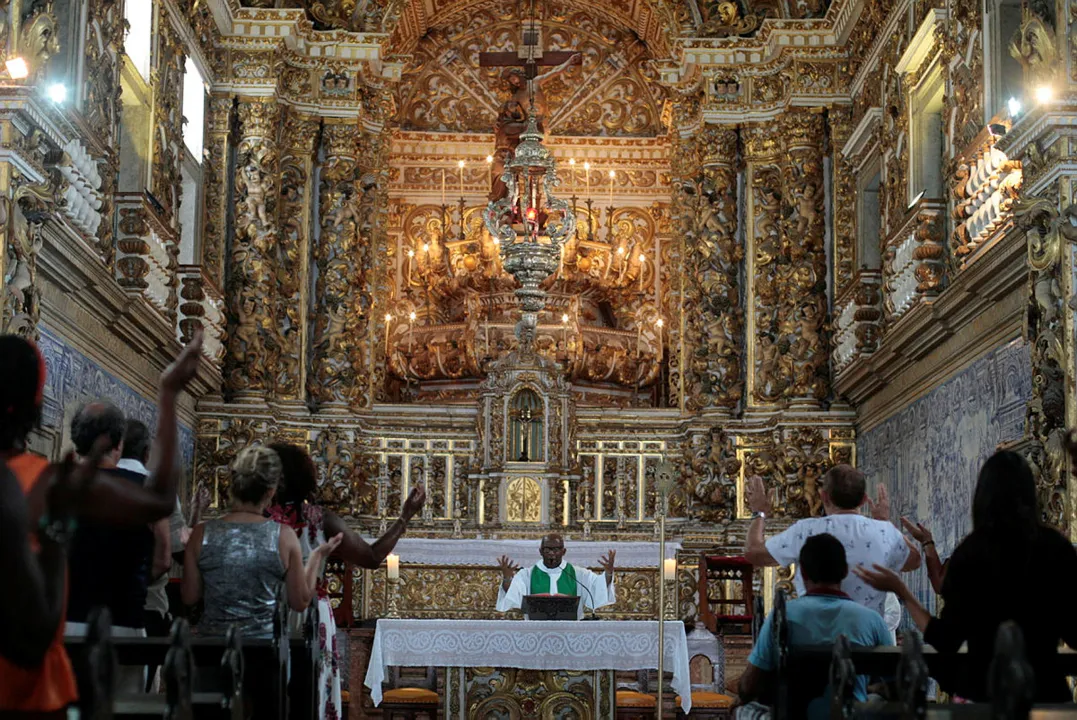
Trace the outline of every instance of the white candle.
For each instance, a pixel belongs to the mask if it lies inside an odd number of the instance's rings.
[[[665,558],[663,566],[663,579],[666,581],[671,581],[675,579],[677,564],[676,558]]]
[[[386,559],[387,567],[387,578],[390,580],[398,580],[400,576],[400,572],[399,563],[400,559],[398,555],[394,554],[389,554]]]
[[[459,175],[459,187],[462,198],[464,191],[463,176],[463,172],[465,165],[465,161],[462,160],[458,161]]]

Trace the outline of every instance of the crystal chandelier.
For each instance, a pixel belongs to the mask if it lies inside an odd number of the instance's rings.
[[[559,184],[555,160],[542,142],[543,136],[532,106],[528,119],[528,124],[512,157],[506,164],[501,179],[507,189],[501,198],[490,201],[483,215],[485,227],[498,241],[504,269],[516,278],[521,286],[514,292],[520,303],[523,315],[514,329],[522,348],[530,348],[534,339],[539,313],[544,309],[547,293],[538,286],[558,269],[562,244],[576,231],[576,218],[567,201],[554,196],[553,191]]]

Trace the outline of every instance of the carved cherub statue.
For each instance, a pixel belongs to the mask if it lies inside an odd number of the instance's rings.
[[[243,170],[246,189],[246,195],[245,204],[248,215],[259,222],[263,228],[268,226],[269,222],[266,205],[267,195],[271,188],[270,183],[256,164],[252,163],[247,164]]]

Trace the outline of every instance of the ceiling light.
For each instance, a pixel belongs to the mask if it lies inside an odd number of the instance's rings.
[[[1015,118],[1021,111],[1022,105],[1020,101],[1013,97],[1010,97],[1008,101],[1007,100],[1008,111],[1011,118]]]
[[[1044,85],[1035,89],[1035,97],[1038,103],[1043,104],[1050,102],[1053,97],[1053,90],[1050,86]]]

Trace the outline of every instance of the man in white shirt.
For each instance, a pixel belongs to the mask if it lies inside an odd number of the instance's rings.
[[[764,521],[770,510],[771,501],[764,488],[762,479],[757,476],[750,479],[747,489],[747,500],[752,517],[746,540],[745,557],[756,566],[786,566],[795,562],[805,541],[811,536],[828,533],[836,537],[846,549],[849,567],[881,565],[898,572],[918,569],[922,561],[919,551],[889,520],[889,503],[884,486],[879,485],[879,503],[873,503],[867,498],[865,475],[849,465],[841,464],[830,469],[823,477],[821,495],[826,516],[799,520],[783,532],[767,540],[764,535]],[[851,572],[842,583],[842,590],[857,602],[883,615],[885,611],[885,593],[875,590]],[[798,595],[803,595],[804,587],[799,566],[794,580]],[[866,503],[871,507],[874,517],[870,518],[860,514],[860,508]]]
[[[578,605],[578,619],[583,619],[585,603],[595,609],[614,603],[616,599],[613,581],[615,552],[611,550],[599,561],[605,573],[598,575],[585,568],[570,565],[564,561],[565,549],[563,538],[555,533],[542,538],[540,548],[541,562],[522,570],[506,556],[499,558],[498,565],[503,577],[499,590],[496,609],[501,612],[521,607],[523,599],[526,595],[549,594],[581,596],[581,601]]]

